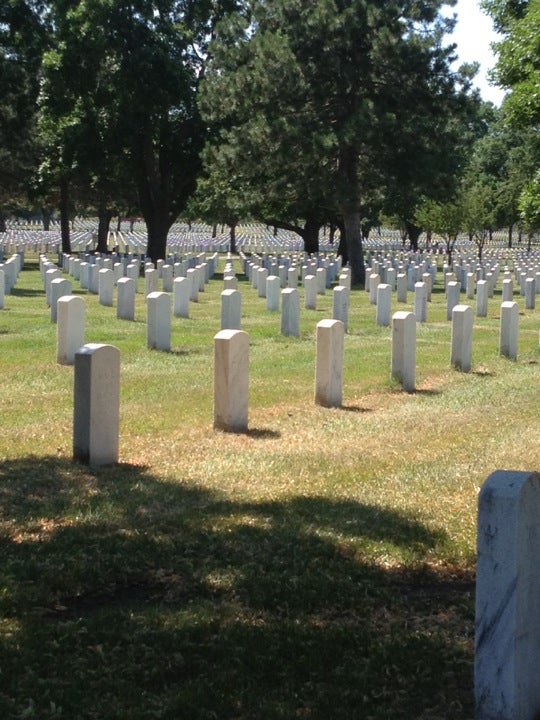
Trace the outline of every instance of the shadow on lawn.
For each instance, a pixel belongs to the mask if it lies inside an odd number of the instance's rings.
[[[348,501],[302,496],[286,502],[237,502],[189,483],[171,483],[148,474],[144,468],[124,465],[95,470],[51,457],[4,463],[0,469],[0,545],[2,552],[0,663],[2,668],[1,717],[204,720],[283,720],[293,718],[348,720],[364,718],[471,718],[471,676],[472,576],[449,569],[433,572],[420,565],[431,549],[446,538],[398,513]],[[391,568],[392,546],[408,550],[416,561],[409,570]]]

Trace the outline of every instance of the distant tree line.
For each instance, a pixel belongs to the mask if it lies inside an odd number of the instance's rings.
[[[489,233],[502,226],[532,231],[540,224],[537,126],[540,104],[527,92],[539,80],[519,53],[538,53],[533,39],[540,12],[539,2],[485,0],[484,4],[503,33],[496,79],[509,93],[502,110],[482,101],[473,85],[476,65],[455,66],[455,47],[446,39],[455,22],[440,13],[451,0],[153,0],[11,0],[0,5],[0,232],[7,213],[22,208],[38,208],[45,219],[55,210],[60,213],[64,251],[70,250],[69,219],[75,210],[99,215],[98,250],[104,250],[112,216],[142,215],[148,230],[147,255],[154,260],[165,257],[168,230],[179,217],[229,225],[233,231],[240,220],[249,218],[298,232],[307,251],[316,251],[322,226],[340,230],[340,252],[351,265],[354,283],[362,281],[364,272],[362,241],[382,220],[399,228],[414,249],[423,229],[443,235],[450,253],[455,234],[467,230],[481,252]]]

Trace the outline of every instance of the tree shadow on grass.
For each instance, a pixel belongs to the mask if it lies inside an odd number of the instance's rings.
[[[5,462],[0,469],[0,545],[2,552],[0,663],[2,670],[0,712],[3,718],[25,717],[98,719],[281,720],[298,717],[325,720],[372,718],[471,718],[471,676],[472,576],[425,569],[428,552],[446,540],[444,532],[432,530],[398,512],[354,502],[317,497],[295,497],[286,501],[244,503],[186,481],[173,483],[151,475],[144,467],[122,465],[96,470],[51,457]],[[393,566],[392,556],[401,552],[411,556],[408,570]]]

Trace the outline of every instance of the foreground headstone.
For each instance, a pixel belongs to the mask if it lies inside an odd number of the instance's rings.
[[[199,284],[199,273],[198,269],[194,268],[188,268],[186,275],[189,281],[190,293],[190,300],[193,302],[198,302]]]
[[[173,280],[173,312],[175,317],[189,318],[189,307],[191,292],[191,278],[179,276]]]
[[[536,278],[527,278],[525,282],[525,308],[530,310],[535,308],[536,290]]]
[[[84,345],[85,325],[85,301],[79,296],[61,296],[57,302],[57,363],[67,365],[73,365],[76,351]]]
[[[511,302],[513,299],[513,280],[510,278],[504,278],[502,285],[502,302]]]
[[[151,292],[147,297],[147,348],[165,351],[169,351],[171,347],[171,309],[170,296],[167,292]]]
[[[452,280],[447,283],[446,290],[447,296],[446,300],[447,316],[447,320],[451,320],[454,307],[459,304],[460,286],[458,282]]]
[[[417,322],[422,323],[426,322],[427,318],[427,288],[425,282],[416,282],[414,286],[414,312]]]
[[[101,268],[98,273],[98,285],[99,303],[102,305],[112,307],[113,303],[114,273],[111,269]]]
[[[329,319],[320,321],[317,325],[316,336],[316,362],[315,385],[315,403],[327,407],[340,407],[342,403],[344,338],[345,331],[343,323],[338,320]]]
[[[51,299],[50,310],[50,317],[52,322],[57,322],[58,309],[57,306],[58,300],[62,297],[71,295],[72,291],[72,282],[62,277],[52,280],[50,286],[50,295]]]
[[[137,284],[133,278],[127,277],[123,277],[118,280],[117,285],[117,318],[134,321],[135,317],[135,303]]]
[[[350,294],[349,289],[345,286],[339,285],[333,288],[333,319],[339,320],[344,324],[345,333],[348,329],[349,299]]]
[[[518,304],[513,301],[506,301],[501,303],[500,332],[499,349],[500,355],[507,357],[513,360],[517,360],[518,344],[519,310]]]
[[[268,311],[279,311],[280,302],[281,284],[279,276],[271,275],[267,277],[266,284],[266,307]]]
[[[397,299],[398,303],[407,303],[407,294],[408,290],[407,279],[407,275],[404,273],[398,273],[397,278]]]
[[[540,477],[537,473],[497,471],[486,480],[479,497],[478,524],[478,549],[476,591],[475,654],[475,690],[476,720],[535,720],[540,712],[540,566],[538,562],[540,555]]]
[[[145,296],[147,297],[151,294],[158,291],[158,284],[159,274],[157,270],[151,267],[147,266],[145,269]]]
[[[281,291],[282,302],[281,325],[281,335],[299,337],[300,333],[300,318],[299,295],[297,290],[293,288],[287,288]]]
[[[453,308],[452,315],[451,354],[451,365],[455,368],[464,372],[468,372],[471,370],[472,358],[472,342],[473,320],[473,312],[471,307],[464,305],[457,305]]]
[[[395,312],[392,318],[392,340],[391,373],[392,377],[399,381],[406,392],[413,392],[415,388],[416,350],[416,317],[414,313],[405,311]]]
[[[221,294],[221,329],[232,329],[241,330],[241,293],[237,290],[224,290]]]
[[[486,280],[478,280],[477,287],[477,292],[476,313],[478,317],[487,317],[488,311],[488,284]]]
[[[91,343],[83,346],[75,353],[74,388],[73,457],[78,460],[91,466],[97,466],[116,463],[119,455],[119,409],[120,387],[120,352],[115,346]]]
[[[391,296],[392,289],[390,284],[380,283],[377,287],[376,314],[376,324],[379,326],[389,327],[391,320],[391,310],[392,294]]]
[[[162,284],[162,288],[164,292],[171,293],[173,292],[173,282],[174,278],[173,271],[174,273],[173,266],[169,264],[163,264],[161,272]]]
[[[241,330],[222,330],[214,336],[214,411],[213,428],[233,432],[246,432],[248,425],[249,356],[249,335]]]
[[[317,279],[316,275],[306,275],[304,279],[304,290],[305,294],[304,299],[304,305],[306,309],[316,310],[317,294]]]

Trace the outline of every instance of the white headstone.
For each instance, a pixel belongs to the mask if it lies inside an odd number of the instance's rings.
[[[502,302],[509,302],[513,300],[513,280],[510,278],[504,278],[502,284]]]
[[[158,281],[159,275],[157,270],[152,267],[145,266],[145,297],[147,298],[150,294],[158,291]]]
[[[391,368],[391,375],[400,382],[404,390],[412,393],[415,389],[416,357],[416,318],[414,313],[402,311],[394,313],[392,320],[392,345]]]
[[[258,297],[262,298],[266,298],[266,282],[268,275],[268,270],[263,267],[257,269],[257,289]]]
[[[317,325],[316,338],[316,361],[315,384],[315,403],[327,407],[341,407],[342,401],[344,338],[344,325],[340,320],[321,320]]]
[[[169,351],[171,347],[171,309],[170,294],[158,291],[150,293],[146,298],[147,304],[147,347],[153,349]]]
[[[525,308],[531,310],[535,308],[536,288],[536,282],[535,278],[527,278],[525,282]]]
[[[292,289],[297,288],[298,280],[298,272],[297,268],[293,266],[288,269],[287,274],[287,288]]]
[[[447,308],[447,320],[451,320],[454,307],[459,304],[460,294],[460,284],[453,280],[448,281],[446,286],[447,302],[446,304]]]
[[[540,684],[539,679],[540,655],[540,568],[538,560],[540,556],[540,477],[537,473],[497,471],[486,480],[480,493],[478,515],[478,545],[476,579],[475,666],[475,720],[535,720],[540,714]]]
[[[391,310],[392,290],[390,284],[380,283],[377,288],[376,319],[376,325],[387,327],[390,326],[391,318]]]
[[[57,363],[67,365],[73,365],[76,351],[84,345],[85,325],[85,304],[83,298],[75,295],[61,296],[57,302]]]
[[[463,372],[467,372],[471,371],[472,357],[473,312],[471,307],[464,305],[457,305],[453,308],[452,315],[451,354],[451,366]]]
[[[486,280],[478,280],[477,285],[476,312],[478,317],[487,317],[488,311],[488,284]]]
[[[310,274],[305,276],[304,281],[304,292],[305,296],[304,300],[306,309],[315,310],[317,301],[317,279],[315,275]]]
[[[86,344],[75,352],[74,387],[73,457],[91,466],[98,466],[117,462],[119,453],[119,409],[120,387],[120,351],[115,347],[110,345]]]
[[[98,278],[99,300],[99,304],[106,306],[113,306],[114,275],[112,270],[106,268],[99,270]]]
[[[424,323],[427,319],[427,288],[424,282],[416,282],[414,288],[414,312],[417,322]]]
[[[191,293],[191,277],[176,276],[173,282],[173,308],[174,316],[177,317],[189,318],[189,305]]]
[[[266,307],[268,311],[279,311],[280,302],[281,282],[279,276],[271,275],[267,277],[266,284]]]
[[[198,268],[188,268],[186,275],[189,282],[190,292],[190,300],[193,302],[198,302],[199,282]]]
[[[57,316],[58,312],[57,305],[59,298],[71,295],[72,291],[72,283],[66,279],[61,277],[53,280],[50,286],[50,295],[51,299],[50,312],[51,322],[57,322]]]
[[[117,317],[120,319],[131,320],[135,320],[135,305],[136,289],[137,283],[132,277],[122,277],[117,282]]]
[[[506,301],[501,304],[500,331],[500,336],[499,349],[500,355],[507,357],[513,360],[517,360],[518,342],[519,316],[519,308],[517,303],[512,301]]]
[[[214,336],[214,411],[213,428],[233,432],[246,432],[248,425],[249,358],[249,335],[241,330],[222,330]]]
[[[374,273],[372,272],[369,279],[369,295],[370,303],[375,305],[377,302],[377,295],[378,287],[381,282],[380,277],[378,273]]]
[[[237,290],[224,290],[221,294],[221,330],[230,329],[241,330],[241,293]]]
[[[163,264],[161,271],[162,284],[162,288],[164,292],[171,293],[173,292],[173,278],[174,270],[172,265],[168,264]]]
[[[316,269],[317,285],[317,294],[321,295],[325,295],[327,282],[327,271],[325,267],[320,267]]]
[[[281,323],[281,335],[300,337],[300,317],[299,298],[298,291],[294,288],[287,288],[281,291],[282,304]]]
[[[407,275],[404,273],[398,273],[397,278],[397,299],[398,303],[407,303],[407,296],[408,290]]]
[[[224,276],[224,290],[238,290],[238,278],[234,275],[228,275]]]
[[[344,327],[346,333],[348,331],[349,299],[350,293],[348,288],[344,286],[339,285],[333,288],[333,319],[342,321]]]

